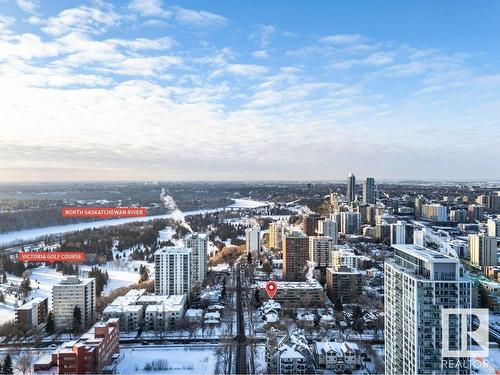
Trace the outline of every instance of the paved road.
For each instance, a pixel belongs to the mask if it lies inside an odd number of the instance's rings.
[[[236,359],[236,374],[247,374],[246,343],[245,326],[243,308],[242,292],[241,281],[241,271],[240,266],[238,263],[235,268],[236,270],[236,286],[237,308],[237,333],[235,337],[237,342]]]

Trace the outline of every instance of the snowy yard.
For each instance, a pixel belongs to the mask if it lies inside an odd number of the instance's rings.
[[[104,265],[97,267],[107,271],[110,279],[104,289],[104,295],[120,287],[127,286],[138,282],[140,276],[138,271],[139,265],[146,265],[150,271],[150,279],[154,279],[154,265],[143,261],[126,261],[122,259],[108,262]],[[50,309],[52,302],[52,286],[59,283],[67,277],[56,271],[56,269],[45,266],[30,269],[31,274],[30,276],[32,291],[29,296],[25,299],[27,302],[37,297],[47,297]],[[6,299],[5,303],[0,303],[0,323],[14,319],[15,315],[14,309],[22,304],[22,300],[17,300],[12,294],[8,294],[7,291],[11,283],[18,285],[22,282],[22,278],[8,274],[8,284],[0,284],[0,289],[3,293]],[[81,277],[86,277],[92,266],[80,265]]]
[[[183,346],[168,346],[149,346],[142,348],[125,348],[120,350],[120,357],[118,361],[117,372],[126,374],[135,373],[163,374],[167,373],[176,374],[213,374],[216,368],[217,358],[215,351],[217,347],[207,345],[199,346],[201,345]],[[161,370],[145,372],[144,367],[156,360],[163,360],[166,365],[167,370]]]

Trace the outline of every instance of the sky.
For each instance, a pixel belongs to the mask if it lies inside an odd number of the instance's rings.
[[[139,0],[125,1],[84,1],[0,0],[0,181],[139,180],[342,180],[350,173],[382,179],[475,180],[500,180],[500,30],[498,1],[318,1],[280,0],[224,1],[220,0],[186,1]]]

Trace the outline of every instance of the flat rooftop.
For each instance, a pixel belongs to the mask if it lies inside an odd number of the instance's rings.
[[[30,310],[37,305],[41,303],[45,300],[47,300],[47,298],[37,297],[30,301],[29,301],[16,309],[17,310]]]
[[[440,263],[459,263],[458,259],[453,258],[431,249],[426,248],[422,246],[414,244],[407,244],[405,245],[392,245],[393,248],[400,251],[412,256],[418,259],[429,262]]]
[[[181,254],[190,253],[193,251],[192,250],[186,247],[166,246],[159,249],[154,253],[155,255],[164,254]]]
[[[204,240],[207,239],[207,234],[199,233],[189,233],[184,236],[184,239],[200,239]]]

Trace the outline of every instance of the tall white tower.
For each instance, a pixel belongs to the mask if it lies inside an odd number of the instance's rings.
[[[460,275],[462,271],[459,260],[444,255],[438,252],[414,244],[412,245],[394,245],[394,261],[385,261],[384,270],[385,346],[385,374],[437,374],[460,373],[460,368],[447,368],[441,350],[443,343],[442,320],[442,308],[454,308],[469,309],[471,305],[471,280]],[[460,349],[461,331],[462,327],[456,315],[449,328],[449,350],[456,350]],[[469,361],[464,357],[461,361]]]
[[[179,247],[167,246],[156,251],[154,255],[155,265],[155,293],[161,295],[176,295],[185,294],[189,296],[191,289],[191,260],[192,250],[184,247]]]

